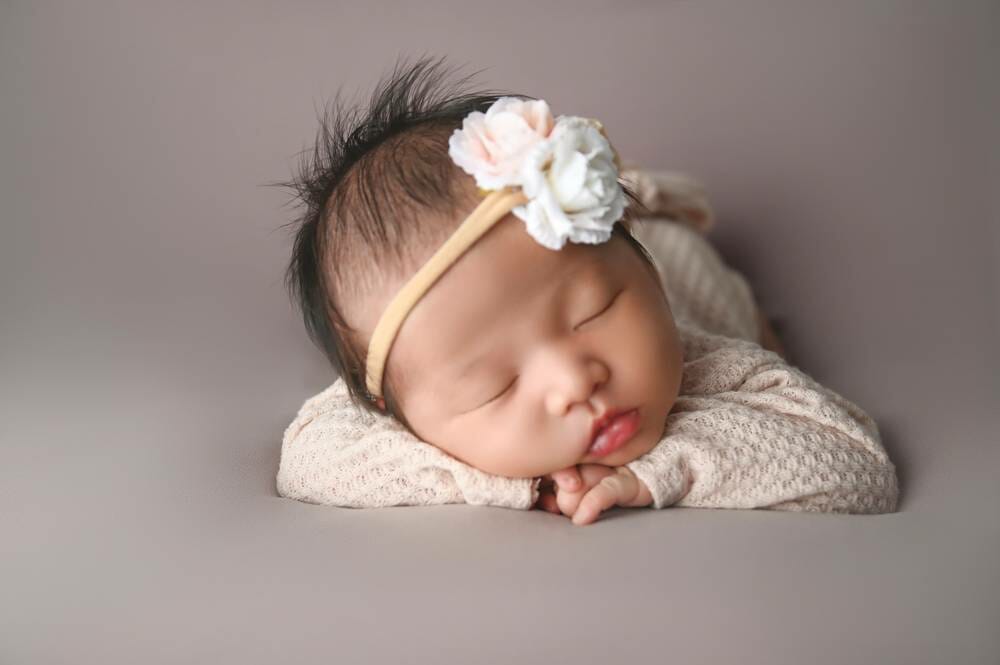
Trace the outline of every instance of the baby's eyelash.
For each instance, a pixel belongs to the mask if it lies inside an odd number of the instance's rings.
[[[499,393],[482,404],[484,406],[496,400],[506,393],[514,384],[517,380],[518,376],[515,376],[511,383],[509,384]]]
[[[601,311],[585,320],[576,326],[574,329],[575,330],[579,328],[585,324],[598,318],[608,311],[612,306],[624,290],[624,288],[617,293],[615,295],[608,304]]]

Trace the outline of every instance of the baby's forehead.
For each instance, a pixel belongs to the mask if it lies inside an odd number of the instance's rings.
[[[412,310],[400,330],[393,353],[407,374],[438,369],[465,354],[478,355],[513,335],[535,329],[547,319],[564,318],[570,308],[593,305],[602,297],[607,284],[620,272],[622,241],[614,239],[599,245],[566,244],[561,250],[552,250],[538,244],[525,230],[521,221],[515,218],[501,223],[466,252],[428,291]]]
[[[609,244],[591,245],[568,243],[559,250],[552,250],[541,245],[528,235],[519,219],[511,219],[501,228],[484,238],[461,257],[431,290],[438,290],[437,294],[428,293],[430,303],[450,308],[462,302],[485,313],[502,306],[518,308],[538,299],[554,300],[567,295],[576,287],[585,287],[612,271],[614,255]]]

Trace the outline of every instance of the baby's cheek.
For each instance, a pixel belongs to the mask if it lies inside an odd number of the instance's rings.
[[[467,452],[467,458],[478,468],[489,473],[511,477],[532,477],[542,475],[552,470],[545,457],[546,447],[541,444],[545,437],[535,428],[531,427],[517,405],[511,405],[510,410],[482,419],[467,431],[463,444]]]
[[[665,371],[669,368],[674,359],[672,327],[673,321],[669,316],[647,310],[635,312],[623,322],[623,332],[620,336],[619,351],[629,355],[629,365],[637,375],[643,379],[642,383],[647,389],[662,383]]]
[[[683,371],[683,349],[675,323],[668,309],[649,311],[641,329],[644,333],[642,341],[637,341],[636,346],[641,357],[638,362],[641,379],[636,382],[644,387],[643,398],[648,409],[643,427],[649,428],[644,440],[648,449],[652,449],[662,437],[667,417],[676,402],[680,390]]]

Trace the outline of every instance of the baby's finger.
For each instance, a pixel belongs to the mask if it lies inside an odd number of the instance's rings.
[[[579,469],[576,465],[554,472],[550,475],[557,484],[560,491],[576,491],[581,488],[582,482]]]
[[[556,496],[550,493],[542,493],[539,498],[539,504],[541,508],[551,513],[560,514],[560,509],[557,503]]]
[[[616,505],[623,494],[623,477],[617,474],[605,477],[582,498],[572,518],[574,525],[582,525],[592,523],[604,511]]]
[[[594,486],[599,483],[601,479],[616,472],[614,468],[602,465],[592,464],[582,464],[578,466],[583,486],[589,488]]]
[[[575,491],[560,490],[557,494],[557,502],[562,512],[566,515],[572,517],[579,506],[580,502],[589,490],[596,485],[605,477],[616,473],[613,469],[607,466],[591,464],[584,464],[577,467],[581,477],[579,488]]]
[[[581,486],[579,490],[575,491],[559,490],[556,496],[557,505],[562,513],[570,517],[574,514],[581,500],[586,493],[586,487]]]

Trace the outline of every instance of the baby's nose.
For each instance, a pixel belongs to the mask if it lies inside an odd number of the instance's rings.
[[[589,401],[594,393],[608,381],[610,373],[605,364],[595,359],[589,359],[585,362],[573,364],[562,367],[560,371],[551,376],[551,384],[546,399],[546,406],[549,413],[555,416],[561,416],[568,412],[574,404]]]

